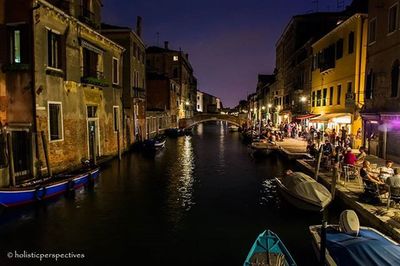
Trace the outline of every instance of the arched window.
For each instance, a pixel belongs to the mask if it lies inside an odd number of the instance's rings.
[[[393,64],[391,74],[391,97],[397,97],[398,95],[399,74],[399,60],[396,60]]]

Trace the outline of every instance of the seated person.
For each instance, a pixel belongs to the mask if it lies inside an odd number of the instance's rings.
[[[392,168],[393,164],[393,161],[389,160],[387,160],[385,166],[379,168],[380,175],[379,176],[381,179],[386,180],[391,176],[395,175],[394,174],[394,169]]]
[[[354,166],[357,160],[356,156],[352,153],[352,149],[351,148],[347,148],[347,151],[345,155],[344,156],[343,163],[345,164]]]
[[[366,151],[365,147],[361,146],[359,150],[361,152],[357,155],[356,159],[357,157],[356,165],[357,165],[361,166],[363,163],[367,155],[365,149]]]
[[[325,143],[323,147],[323,154],[326,156],[330,156],[332,154],[333,150],[331,143],[330,144],[329,140],[325,140]]]
[[[376,174],[372,172],[372,170],[370,166],[370,162],[366,160],[365,160],[362,167],[360,171],[360,175],[365,182],[366,180],[367,185],[370,184],[384,185],[385,184]]]
[[[400,188],[400,168],[394,168],[393,171],[394,173],[395,174],[388,177],[385,182],[389,187]]]

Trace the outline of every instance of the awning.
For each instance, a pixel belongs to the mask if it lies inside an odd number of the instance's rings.
[[[326,114],[313,118],[309,119],[313,122],[331,122],[341,124],[350,124],[352,120],[352,114],[348,113],[332,113],[330,114]]]
[[[299,115],[295,117],[293,118],[297,120],[302,120],[315,118],[320,116],[320,114],[308,114],[304,115]]]

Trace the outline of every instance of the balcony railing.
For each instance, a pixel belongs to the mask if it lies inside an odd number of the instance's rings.
[[[81,82],[83,83],[90,84],[103,87],[107,87],[108,85],[104,77],[103,72],[98,71],[84,68],[83,71],[83,75],[81,78]]]

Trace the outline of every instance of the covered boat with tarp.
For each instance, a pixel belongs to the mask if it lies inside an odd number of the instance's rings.
[[[359,222],[354,211],[344,211],[341,216],[339,225],[329,225],[326,229],[326,244],[325,259],[326,265],[350,265],[354,266],[375,265],[400,265],[400,248],[399,244],[380,232],[372,228],[359,226]],[[321,225],[310,226],[310,232],[312,236],[314,247],[318,257],[320,253],[321,243]]]
[[[267,230],[260,234],[257,238],[250,250],[248,255],[243,266],[258,265],[295,266],[296,264],[294,260],[289,252],[283,243],[277,235],[271,231]]]
[[[309,176],[301,172],[293,172],[289,170],[284,177],[280,178],[275,178],[279,189],[282,195],[288,202],[301,209],[312,211],[321,211],[331,202],[332,198],[331,193],[321,184]]]

